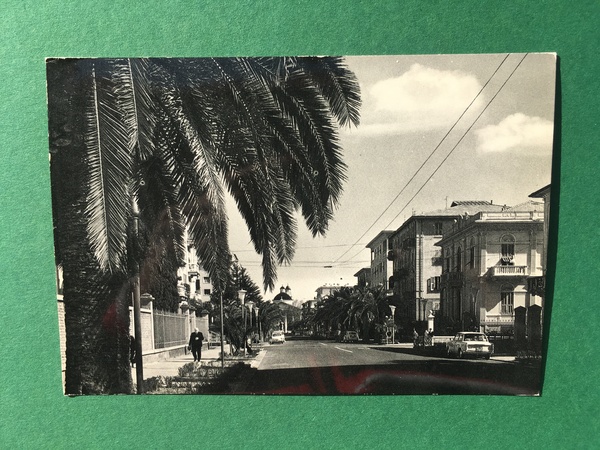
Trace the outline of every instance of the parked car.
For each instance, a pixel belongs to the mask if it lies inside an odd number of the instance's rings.
[[[270,339],[270,344],[279,343],[283,344],[285,341],[285,335],[283,331],[274,331]]]
[[[342,342],[358,342],[359,340],[359,336],[357,332],[355,331],[346,331],[342,338]]]
[[[447,355],[462,358],[467,356],[482,357],[489,359],[493,353],[494,347],[485,334],[481,332],[459,332],[446,344],[447,348]]]

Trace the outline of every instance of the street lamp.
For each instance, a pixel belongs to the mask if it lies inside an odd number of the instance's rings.
[[[396,343],[395,342],[395,312],[396,306],[392,305],[389,305],[392,315],[392,344]]]
[[[252,328],[253,324],[253,312],[254,302],[250,301],[246,303],[250,313],[249,320],[250,324],[250,328]],[[246,348],[246,334],[245,336],[245,342],[244,344]]]
[[[260,309],[258,305],[256,305],[256,315],[257,319],[256,319],[258,327],[258,341],[259,343],[262,339],[261,326],[259,314]]]
[[[245,298],[247,291],[243,289],[239,289],[241,290],[238,290],[238,299],[240,300],[242,316],[244,328],[243,343],[242,342],[243,350],[243,355],[246,356],[246,341],[245,343],[246,335],[246,317],[244,309],[245,309]]]
[[[246,304],[249,310],[250,314],[250,318],[249,323],[250,321],[250,326],[252,329],[253,323],[253,314],[254,302],[250,301]]]

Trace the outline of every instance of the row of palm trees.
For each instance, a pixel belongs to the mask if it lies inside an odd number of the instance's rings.
[[[224,336],[231,347],[232,354],[236,355],[243,351],[246,342],[260,333],[260,337],[261,341],[265,341],[270,330],[279,329],[279,324],[284,318],[278,305],[268,302],[262,302],[256,305],[258,308],[252,311],[245,309],[238,304],[230,303],[224,306],[223,322]],[[216,311],[219,315],[215,316],[215,320],[211,326],[214,331],[220,332],[220,311],[217,307]]]
[[[229,275],[222,292],[213,292],[210,302],[205,303],[202,308],[206,310],[212,318],[211,323],[211,330],[220,333],[221,327],[221,296],[223,307],[223,328],[224,336],[231,346],[233,354],[237,354],[244,348],[244,344],[249,337],[261,332],[263,342],[269,330],[278,328],[279,324],[283,318],[280,308],[275,304],[264,301],[259,289],[243,266],[239,263],[234,255],[231,261]],[[242,305],[238,298],[238,290],[245,290],[245,305],[252,303],[254,307],[250,309]]]
[[[278,266],[293,260],[297,231],[296,214],[298,210],[313,235],[325,234],[341,194],[346,175],[338,138],[338,126],[358,125],[361,99],[358,82],[341,58],[315,57],[298,58],[278,57],[274,58],[134,59],[52,59],[47,61],[47,76],[52,193],[56,264],[63,267],[66,336],[66,394],[131,393],[132,381],[128,360],[129,315],[132,287],[143,273],[150,273],[167,259],[183,264],[186,228],[217,293],[223,290],[229,267],[228,231],[224,197],[231,194],[247,226],[256,252],[262,256],[264,288],[273,288]],[[139,226],[134,226],[133,214],[139,206]]]
[[[390,307],[390,298],[387,294],[388,291],[381,286],[374,287],[342,287],[316,304],[316,310],[310,317],[306,325],[312,328],[318,334],[326,336],[339,333],[343,335],[345,331],[350,330],[358,331],[363,340],[371,339],[380,340],[384,332],[390,327],[395,327],[393,319],[390,321],[391,312]]]

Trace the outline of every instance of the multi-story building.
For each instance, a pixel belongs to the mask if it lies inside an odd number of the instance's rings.
[[[440,284],[440,314],[436,314],[436,328],[442,333],[449,333],[458,330],[476,329],[489,333],[511,334],[514,329],[515,317],[514,312],[517,307],[527,308],[539,301],[527,291],[527,277],[541,275],[544,250],[543,230],[544,226],[543,205],[538,202],[529,202],[499,211],[483,211],[472,215],[466,214],[459,218],[437,244],[442,250],[443,263]]]
[[[357,279],[357,286],[360,287],[366,287],[371,285],[371,268],[369,267],[367,268],[363,268],[361,269],[356,273],[354,275]]]
[[[392,301],[398,308],[395,314],[397,321],[405,331],[410,332],[415,328],[422,329],[426,324],[430,311],[437,312],[440,304],[440,280],[442,272],[441,249],[435,245],[462,215],[475,213],[481,211],[500,211],[503,207],[487,201],[454,201],[449,208],[411,215],[389,238],[390,249],[387,256],[392,262],[393,274],[390,280],[390,287],[393,291]]]
[[[392,268],[392,262],[388,260],[387,255],[389,244],[388,242],[389,238],[394,232],[393,230],[384,230],[379,233],[365,246],[371,250],[371,286],[384,286],[385,290],[389,288],[389,277],[391,276]]]
[[[320,301],[324,299],[326,297],[332,295],[335,291],[339,291],[342,287],[348,287],[348,285],[343,286],[339,284],[329,284],[327,283],[317,288],[315,292],[317,293],[315,299],[316,301]]]
[[[550,199],[551,185],[548,185],[540,189],[529,195],[532,198],[539,198],[543,199],[544,205],[544,242],[542,258],[542,276],[530,276],[528,280],[528,291],[533,294],[540,297],[543,300],[545,296],[547,252],[548,244],[548,235],[550,211]]]
[[[203,303],[209,302],[213,289],[209,274],[203,268],[198,259],[195,249],[191,243],[188,243],[185,258],[186,264],[178,269],[177,273],[178,279],[178,290],[179,296],[182,301],[188,301],[191,306],[199,306]]]

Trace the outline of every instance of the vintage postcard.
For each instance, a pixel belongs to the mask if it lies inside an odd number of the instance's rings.
[[[47,59],[49,142],[61,354],[65,394],[291,394],[296,395],[445,394],[540,395],[542,387],[543,339],[557,64],[555,53],[301,57]]]

